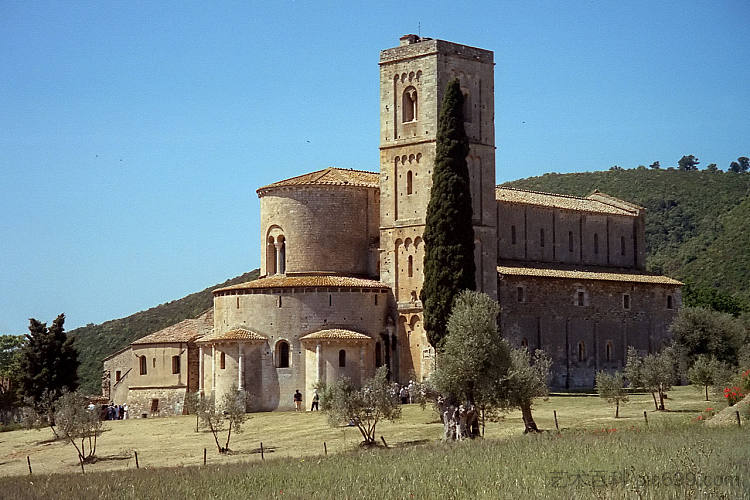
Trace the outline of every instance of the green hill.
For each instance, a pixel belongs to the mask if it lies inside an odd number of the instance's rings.
[[[187,296],[134,314],[124,318],[112,320],[96,325],[89,325],[72,330],[68,333],[74,336],[80,362],[79,373],[81,389],[88,393],[98,394],[101,390],[102,359],[139,338],[189,318],[194,318],[213,306],[212,289],[258,279],[259,270],[252,271]]]
[[[750,300],[750,174],[700,171],[650,170],[640,169],[563,174],[550,174],[508,182],[504,186],[548,192],[585,196],[596,190],[642,205],[647,209],[646,222],[647,266],[649,270],[665,274],[704,287],[713,287],[746,303]]]

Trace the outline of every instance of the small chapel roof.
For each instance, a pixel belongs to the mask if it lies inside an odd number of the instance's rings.
[[[308,334],[300,338],[301,341],[314,340],[329,340],[355,342],[368,342],[373,340],[370,336],[357,332],[345,329],[326,329]]]
[[[613,215],[636,216],[644,208],[596,191],[584,198],[568,195],[549,193],[497,186],[496,191],[496,200],[502,202],[531,205],[543,207],[556,208],[586,212]]]
[[[324,169],[283,180],[262,187],[257,190],[258,195],[264,194],[264,192],[270,189],[285,187],[318,185],[329,186],[346,186],[370,188],[379,188],[379,174],[375,172],[329,167]]]
[[[318,287],[362,288],[379,289],[388,289],[387,285],[379,281],[367,279],[343,276],[323,275],[306,275],[296,276],[275,275],[258,279],[248,282],[215,289],[214,293],[236,290],[277,288]]]
[[[608,281],[673,285],[683,285],[680,281],[665,276],[648,274],[626,269],[593,267],[589,266],[577,268],[557,266],[553,267],[540,265],[530,266],[519,266],[503,265],[497,267],[497,272],[501,275],[568,279]]]
[[[267,337],[251,330],[243,328],[236,328],[225,332],[208,334],[196,341],[199,343],[207,343],[225,341],[243,341],[255,343],[261,343],[267,341]]]
[[[198,338],[211,332],[213,325],[213,309],[210,309],[197,318],[193,319],[187,319],[134,341],[131,345],[168,343],[178,343],[191,342]]]

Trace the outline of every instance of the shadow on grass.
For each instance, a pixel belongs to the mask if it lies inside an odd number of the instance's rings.
[[[233,451],[233,454],[261,454],[261,448],[259,447],[249,450]],[[275,452],[277,448],[273,446],[265,446],[264,444],[263,451],[264,454],[273,453]]]
[[[433,440],[427,439],[420,439],[416,440],[401,442],[394,444],[389,445],[390,448],[403,448],[417,446],[427,444],[433,442]]]

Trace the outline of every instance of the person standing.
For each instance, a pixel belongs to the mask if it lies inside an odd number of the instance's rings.
[[[294,395],[295,411],[300,412],[298,411],[302,411],[302,395],[298,389],[297,388]]]
[[[312,401],[311,411],[319,411],[319,395],[317,389],[315,389]]]

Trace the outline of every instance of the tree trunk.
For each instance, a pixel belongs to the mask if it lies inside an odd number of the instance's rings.
[[[531,405],[527,403],[521,405],[522,415],[525,427],[524,434],[531,432],[537,433],[540,432],[533,418],[531,410]]]
[[[708,401],[709,401],[708,390],[708,385],[706,385],[705,388],[705,400]]]
[[[661,390],[659,390],[659,408],[658,408],[660,411],[664,411],[665,410],[664,401],[664,392]]]
[[[652,396],[654,401],[655,406],[655,410],[659,411],[659,407],[656,398],[656,393],[654,392],[652,392]]]
[[[619,400],[617,400],[616,403],[616,413],[615,418],[619,418]]]

